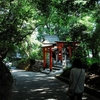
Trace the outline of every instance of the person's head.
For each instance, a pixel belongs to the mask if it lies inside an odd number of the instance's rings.
[[[79,58],[75,58],[73,61],[73,67],[80,68],[82,68],[82,63],[80,59]]]

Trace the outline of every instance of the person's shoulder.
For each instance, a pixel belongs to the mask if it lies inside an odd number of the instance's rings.
[[[77,68],[74,67],[70,70],[74,71],[78,69]]]

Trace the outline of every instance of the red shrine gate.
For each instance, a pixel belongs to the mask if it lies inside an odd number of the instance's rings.
[[[81,42],[72,42],[60,41],[56,41],[56,43],[55,44],[51,44],[50,46],[50,44],[46,46],[41,47],[43,48],[43,62],[44,60],[43,65],[45,70],[46,66],[46,54],[49,53],[50,55],[50,66],[49,67],[51,72],[52,70],[52,63],[53,63],[52,59],[52,55],[54,51],[53,49],[56,47],[59,53],[58,54],[59,60],[63,61],[62,60],[62,58],[63,52],[62,52],[64,48],[67,48],[69,57],[70,59],[72,55],[72,53],[76,48],[77,46],[78,48],[78,44]]]

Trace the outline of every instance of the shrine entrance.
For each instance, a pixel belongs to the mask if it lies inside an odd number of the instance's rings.
[[[68,59],[66,58],[71,59],[72,56],[77,47],[79,46],[80,42],[73,42],[59,41],[55,41],[55,43],[50,44],[50,43],[44,46],[42,46],[43,52],[43,62],[44,60],[43,64],[44,70],[46,67],[46,57],[48,52],[50,56],[49,57],[49,65],[50,71],[52,71],[53,59],[54,58],[56,62],[60,61],[62,64],[62,68],[68,65],[66,65],[66,59]]]

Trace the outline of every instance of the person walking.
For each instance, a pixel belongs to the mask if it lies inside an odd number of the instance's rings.
[[[70,100],[74,100],[76,96],[77,98],[77,100],[82,100],[82,96],[84,91],[84,87],[85,75],[85,71],[82,67],[82,63],[80,59],[76,58],[73,60],[73,65],[72,63],[73,67],[71,70],[69,80],[70,80],[69,87],[70,90],[74,90],[74,95],[72,96],[70,96]]]

